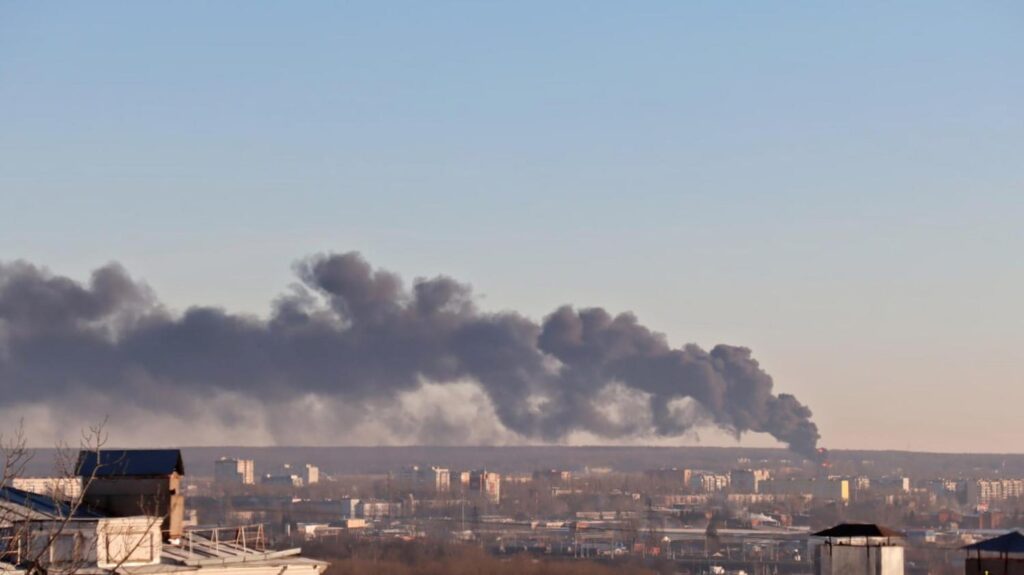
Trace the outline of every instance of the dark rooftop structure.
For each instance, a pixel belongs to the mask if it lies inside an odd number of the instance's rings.
[[[183,533],[184,497],[180,489],[184,468],[180,450],[174,449],[152,450],[84,450],[79,453],[76,469],[78,475],[83,478],[83,501],[112,517],[149,516],[163,517],[162,530],[166,539],[176,539]]]
[[[834,539],[845,538],[898,538],[903,537],[903,533],[880,525],[863,523],[842,523],[828,529],[814,533],[814,536]]]
[[[961,549],[968,551],[987,552],[1006,554],[1024,554],[1024,535],[1015,530],[999,536],[962,547]]]
[[[168,476],[174,473],[184,476],[184,466],[180,451],[176,449],[165,449],[161,450],[114,450],[80,451],[76,470],[78,475],[84,477],[151,477]]]
[[[814,572],[820,575],[905,575],[904,548],[901,541],[904,536],[901,532],[875,524],[863,523],[842,523],[812,535],[826,540],[814,548]]]
[[[961,549],[967,552],[964,575],[1024,575],[1024,535],[1017,531],[1011,531],[1005,534],[962,547]]]

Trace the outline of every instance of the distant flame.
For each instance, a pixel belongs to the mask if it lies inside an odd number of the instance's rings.
[[[827,449],[823,447],[820,447],[816,450],[817,454],[817,462],[820,467],[827,468],[831,467],[831,463],[829,459],[829,453]]]

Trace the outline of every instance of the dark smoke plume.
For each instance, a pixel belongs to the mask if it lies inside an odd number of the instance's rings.
[[[559,308],[538,324],[516,313],[486,313],[477,309],[469,287],[446,277],[418,280],[407,290],[397,275],[371,267],[358,253],[313,256],[295,265],[300,284],[276,302],[269,319],[244,316],[209,307],[192,307],[180,315],[169,314],[145,285],[131,279],[119,265],[96,269],[87,286],[23,262],[0,265],[0,386],[4,408],[88,394],[153,410],[174,410],[176,393],[197,397],[216,392],[237,392],[270,405],[304,395],[342,400],[350,404],[388,401],[428,383],[475,382],[485,391],[502,425],[526,438],[557,442],[576,430],[605,438],[618,439],[646,435],[679,436],[695,425],[711,423],[738,436],[745,432],[767,432],[799,453],[813,458],[818,434],[809,409],[789,394],[773,394],[773,381],[745,348],[719,345],[707,352],[693,344],[672,349],[662,335],[643,327],[631,313],[612,315],[600,308]],[[648,398],[644,424],[609,416],[600,394],[615,385]]]

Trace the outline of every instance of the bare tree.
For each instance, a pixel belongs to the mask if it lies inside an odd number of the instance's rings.
[[[153,540],[154,528],[163,522],[164,517],[155,513],[144,513],[144,522],[104,518],[86,505],[86,492],[105,468],[117,463],[98,463],[83,476],[79,467],[79,453],[90,451],[99,452],[107,444],[106,420],[83,430],[77,451],[64,443],[58,444],[55,451],[55,474],[49,484],[49,493],[28,495],[14,488],[18,479],[23,477],[34,453],[28,446],[22,423],[9,436],[0,438],[0,455],[3,459],[3,475],[0,481],[4,496],[0,500],[0,540],[3,550],[0,560],[17,565],[29,575],[72,575],[86,567],[104,563],[103,568],[115,571],[129,561],[137,559],[136,551],[148,547],[153,554],[159,547]],[[140,500],[140,509],[146,509],[146,502]],[[157,528],[156,537],[161,538]]]

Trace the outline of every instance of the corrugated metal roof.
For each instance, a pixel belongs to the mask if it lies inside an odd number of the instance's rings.
[[[80,451],[76,468],[78,475],[83,477],[154,476],[163,476],[170,475],[175,472],[184,476],[184,468],[180,450],[173,449],[163,450],[116,450]]]
[[[97,519],[105,516],[81,505],[75,508],[66,501],[58,500],[51,497],[6,486],[0,488],[0,503],[16,506],[26,511],[22,518],[26,519],[43,517],[50,518],[65,518],[70,517],[78,519]]]
[[[863,537],[903,537],[902,533],[892,529],[874,524],[858,523],[842,523],[828,529],[815,533],[814,536],[836,538]]]

